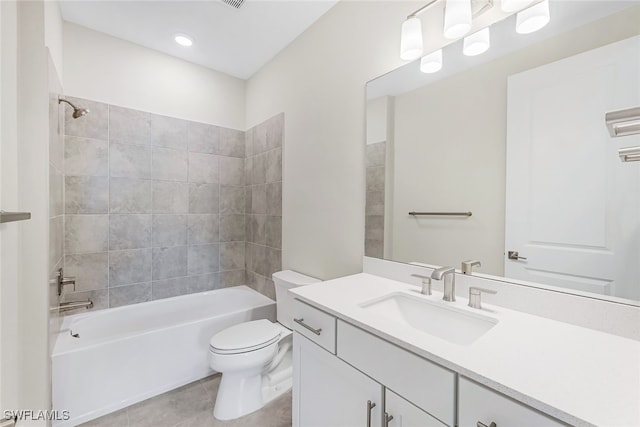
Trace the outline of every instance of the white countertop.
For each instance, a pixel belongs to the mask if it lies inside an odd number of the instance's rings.
[[[363,309],[358,304],[395,291],[416,291],[416,286],[368,274],[362,273],[291,290],[295,297],[384,339],[572,425],[640,427],[640,342],[483,303],[482,311],[468,308],[466,299],[458,297],[455,303],[441,302],[475,313],[481,313],[499,320],[498,324],[470,345],[462,346],[406,327]],[[435,291],[433,296],[422,296],[433,301],[441,301],[442,294]]]

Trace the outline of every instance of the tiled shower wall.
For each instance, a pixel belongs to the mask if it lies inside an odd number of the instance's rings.
[[[384,254],[385,192],[385,175],[386,141],[366,145],[366,187],[365,228],[365,255],[370,257],[383,258]]]
[[[275,299],[275,290],[271,275],[281,269],[282,259],[282,159],[284,115],[280,114],[246,131],[246,162],[245,166],[246,196],[246,266],[247,284],[262,293]]]
[[[113,307],[246,283],[245,270],[246,229],[245,212],[245,132],[148,113],[82,99],[71,98],[72,102],[91,110],[90,115],[74,120],[67,109],[65,128],[65,274],[77,277],[76,293],[65,294],[65,300],[92,298],[96,308]]]

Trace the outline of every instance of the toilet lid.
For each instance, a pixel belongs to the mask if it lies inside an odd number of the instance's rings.
[[[212,351],[219,353],[238,353],[256,350],[267,346],[275,342],[279,339],[282,329],[270,321],[265,319],[247,322],[232,326],[219,332],[212,337],[210,341],[210,347]]]

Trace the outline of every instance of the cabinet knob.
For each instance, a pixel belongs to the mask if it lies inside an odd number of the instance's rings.
[[[479,421],[477,423],[477,427],[497,427],[497,424],[495,422],[491,422],[489,426]]]
[[[368,400],[367,403],[367,427],[371,427],[371,417],[373,408],[377,407],[376,406],[376,404],[370,400]]]

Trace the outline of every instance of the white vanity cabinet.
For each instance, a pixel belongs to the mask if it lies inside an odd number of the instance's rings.
[[[382,427],[383,387],[379,384],[295,331],[294,335],[294,346],[293,350],[294,364],[293,427]]]
[[[566,425],[516,401],[459,375],[458,406],[458,427],[474,427],[483,425],[490,426],[492,422],[498,427],[516,426],[521,427],[560,427]]]
[[[422,410],[389,389],[385,389],[385,418],[382,420],[387,424],[383,427],[444,427],[445,425]]]

